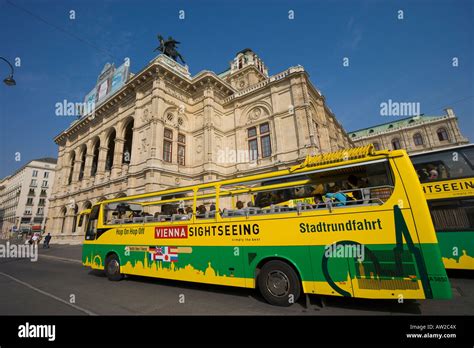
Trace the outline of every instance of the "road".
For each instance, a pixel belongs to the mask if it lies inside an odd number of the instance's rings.
[[[119,282],[109,282],[102,273],[83,267],[81,263],[81,246],[53,245],[51,249],[40,249],[39,259],[35,263],[27,259],[0,259],[0,315],[395,315],[471,315],[474,307],[474,276],[468,272],[449,272],[453,291],[453,299],[449,301],[432,300],[418,301],[407,301],[402,304],[392,300],[371,300],[310,296],[308,302],[304,296],[300,302],[286,308],[271,306],[254,290],[136,277],[129,277]]]

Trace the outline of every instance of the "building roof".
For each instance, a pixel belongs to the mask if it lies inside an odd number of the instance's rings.
[[[57,158],[49,157],[45,157],[41,158],[32,160],[33,161],[43,162],[53,164],[57,164]]]
[[[30,163],[34,161],[39,162],[47,163],[52,164],[57,164],[57,159],[52,157],[45,157],[41,158],[35,159],[29,161],[11,174],[3,178],[0,178],[0,182],[5,180],[11,177],[13,177],[22,170],[27,167]]]
[[[421,115],[419,116],[413,116],[401,119],[395,120],[385,123],[357,130],[348,132],[348,135],[352,138],[357,138],[366,136],[373,135],[384,132],[398,129],[408,127],[406,126],[418,125],[423,123],[427,123],[435,121],[439,119],[446,118],[446,115],[438,116],[427,116]]]

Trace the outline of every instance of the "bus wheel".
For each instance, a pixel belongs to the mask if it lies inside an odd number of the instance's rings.
[[[118,258],[116,254],[111,254],[109,255],[108,255],[105,261],[105,268],[104,266],[105,273],[109,280],[114,281],[118,281],[122,279],[124,275],[120,273],[120,263]]]
[[[263,297],[271,304],[281,306],[289,306],[296,302],[299,299],[301,291],[301,285],[298,276],[292,267],[286,263],[278,260],[274,260],[266,263],[261,269],[258,279],[258,287]]]

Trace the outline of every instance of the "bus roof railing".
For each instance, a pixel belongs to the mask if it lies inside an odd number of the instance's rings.
[[[242,177],[186,186],[184,187],[174,188],[118,198],[110,199],[99,202],[102,203],[107,203],[123,201],[133,201],[165,195],[176,194],[188,191],[194,191],[206,189],[217,186],[223,186],[241,182],[243,181],[248,182],[254,180],[268,179],[286,174],[293,174],[295,171],[308,169],[320,166],[324,166],[329,164],[360,159],[368,159],[372,156],[377,155],[389,155],[389,153],[396,153],[404,150],[390,151],[375,151],[373,145],[369,145],[342,150],[336,152],[326,153],[314,156],[307,156],[305,160],[300,164],[289,168],[272,172],[258,174],[245,177]]]
[[[375,155],[375,150],[373,144],[370,144],[365,146],[352,148],[329,153],[324,153],[314,156],[308,155],[304,161],[300,164],[292,167],[290,170],[291,171],[308,167],[315,167],[317,166],[346,161],[364,158]]]

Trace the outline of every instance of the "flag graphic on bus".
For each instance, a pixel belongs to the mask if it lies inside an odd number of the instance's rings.
[[[174,262],[178,261],[178,257],[177,248],[175,247],[171,247],[165,246],[163,247],[150,247],[148,250],[150,257],[151,261]]]

